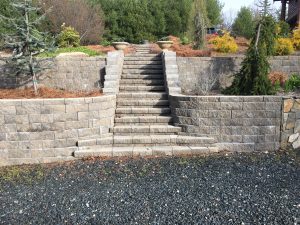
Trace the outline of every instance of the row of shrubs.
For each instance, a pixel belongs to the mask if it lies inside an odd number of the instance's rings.
[[[289,77],[287,74],[280,72],[273,72],[269,74],[269,79],[270,79],[273,86],[274,90],[275,93],[280,92],[292,92],[298,90],[300,87],[300,76],[297,74],[293,74]]]
[[[279,38],[276,40],[275,51],[276,55],[287,55],[291,54],[296,50],[300,50],[300,28],[294,30],[292,36],[290,37],[283,37]]]
[[[292,37],[279,37],[276,39],[275,46],[275,55],[288,55],[292,54],[295,50],[300,50],[300,28],[299,28],[295,30],[294,30],[291,36]],[[214,50],[218,52],[225,53],[236,53],[238,49],[238,46],[234,38],[227,32],[226,32],[221,36],[217,36],[211,39],[210,39],[209,43],[212,44]]]

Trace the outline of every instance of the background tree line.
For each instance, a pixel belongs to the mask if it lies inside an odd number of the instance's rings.
[[[198,0],[102,0],[34,0],[35,4],[40,7],[46,12],[46,22],[40,25],[41,30],[50,32],[53,35],[57,35],[61,30],[62,25],[73,27],[79,32],[81,44],[99,44],[99,40],[116,41],[122,40],[134,43],[138,43],[144,40],[154,41],[169,35],[181,36],[191,36],[191,24],[194,19],[193,11]],[[206,7],[202,8],[203,14],[207,15],[207,26],[214,26],[221,23],[221,17],[222,5],[219,0],[203,0]],[[0,0],[0,14],[8,17],[17,16],[9,6],[10,0]],[[9,27],[0,19],[0,33],[6,33],[10,32],[15,28]]]

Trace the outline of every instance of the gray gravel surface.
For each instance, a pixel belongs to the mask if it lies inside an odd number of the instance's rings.
[[[202,157],[163,158],[143,159],[87,160],[55,165],[13,167],[0,169],[0,224],[136,224],[263,224],[296,224],[296,220],[300,217],[300,181],[299,158],[294,154],[260,154],[243,154],[217,155]]]

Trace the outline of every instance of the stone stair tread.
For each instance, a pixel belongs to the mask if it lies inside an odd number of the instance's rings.
[[[166,123],[171,122],[173,118],[170,116],[122,116],[124,117],[115,118],[115,123],[150,123]]]
[[[124,79],[120,81],[120,85],[127,86],[125,85],[130,85],[130,86],[139,84],[142,85],[164,85],[164,80],[162,79],[149,80],[135,79]]]
[[[124,91],[133,92],[137,92],[142,91],[140,92],[149,91],[165,91],[165,87],[160,85],[155,85],[157,86],[152,85],[150,86],[128,86],[130,85],[126,86],[120,85],[120,89],[119,87],[120,92]]]
[[[163,70],[161,69],[123,69],[122,75],[132,74],[147,75],[152,74],[163,75]]]
[[[144,99],[162,99],[160,100],[168,99],[168,94],[165,92],[144,92],[134,93],[130,92],[126,93],[127,92],[123,92],[118,94],[118,100],[121,99],[135,99],[135,98],[139,99],[143,98]]]
[[[156,74],[122,74],[121,77],[121,79],[142,79],[146,80],[153,79],[164,79],[164,78],[163,74],[158,74],[160,75]]]
[[[117,107],[120,106],[169,106],[169,100],[135,100],[137,99],[129,100],[121,99],[120,101],[118,98],[117,103]]]
[[[181,155],[202,154],[206,154],[218,151],[218,149],[214,148],[206,147],[202,147],[180,146],[153,146],[139,146],[117,147],[112,147],[114,146],[109,147],[93,146],[79,148],[73,155],[78,158],[87,157],[120,157],[124,156],[128,157],[137,156],[166,156]]]
[[[148,53],[144,54],[140,54],[132,53],[134,54],[130,54],[126,55],[125,60],[126,58],[137,57],[157,57],[161,58],[161,55],[159,54]]]
[[[117,115],[120,114],[166,114],[170,113],[170,108],[145,108],[127,107],[129,108],[123,107],[119,107],[116,109],[116,113]]]
[[[160,61],[161,63],[161,57],[159,56],[129,56],[124,58],[124,62],[131,61],[150,61],[148,60],[155,61]]]
[[[148,60],[150,61],[124,61],[124,64],[122,65],[162,65],[162,62],[160,61],[154,61]]]
[[[163,65],[150,65],[146,64],[144,65],[123,65],[123,69],[163,69],[162,66]]]

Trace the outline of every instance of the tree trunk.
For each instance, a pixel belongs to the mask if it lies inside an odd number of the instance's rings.
[[[33,85],[34,89],[35,95],[38,95],[38,89],[36,75],[34,70],[33,59],[32,52],[31,54],[30,49],[27,49],[27,53],[30,54],[29,68],[31,76],[32,76]],[[28,12],[29,11],[25,10],[25,18],[27,33],[26,42],[29,43],[30,35],[30,34],[29,17]],[[27,0],[24,0],[25,4],[27,3]]]
[[[286,17],[286,5],[287,1],[285,0],[281,0],[282,5],[281,12],[281,18],[279,18],[283,21],[285,21]]]

